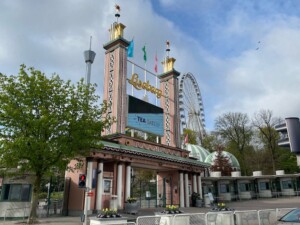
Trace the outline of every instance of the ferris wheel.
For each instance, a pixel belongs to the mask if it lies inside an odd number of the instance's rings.
[[[186,73],[181,77],[179,87],[179,106],[180,112],[181,130],[182,134],[184,129],[190,129],[196,133],[197,139],[198,144],[201,144],[205,133],[205,117],[203,104],[201,95],[199,87],[197,81],[191,73]]]

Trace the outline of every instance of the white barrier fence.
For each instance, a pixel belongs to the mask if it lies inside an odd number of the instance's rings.
[[[136,225],[276,225],[279,218],[280,218],[288,212],[295,208],[278,208],[276,209],[255,210],[239,211],[223,211],[203,213],[176,214],[165,214],[167,215],[158,214],[154,216],[142,216],[138,217],[136,221]]]
[[[125,223],[105,223],[105,225],[136,225],[136,223],[132,222],[129,222]]]

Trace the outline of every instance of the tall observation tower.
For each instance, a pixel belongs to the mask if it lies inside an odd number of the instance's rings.
[[[86,64],[86,76],[85,78],[86,84],[90,84],[91,70],[91,66],[95,58],[96,54],[95,52],[91,50],[91,47],[92,37],[90,37],[90,46],[89,50],[84,51],[84,56]]]

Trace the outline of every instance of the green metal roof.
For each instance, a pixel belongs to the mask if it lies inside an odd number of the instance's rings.
[[[205,160],[210,153],[210,152],[201,146],[197,145],[190,144],[186,144],[183,148],[190,152],[189,156],[192,157],[196,158],[197,160],[201,162],[205,162]]]
[[[123,145],[111,142],[103,141],[100,142],[104,145],[103,149],[106,150],[110,149],[111,150],[119,152],[124,152],[130,154],[138,155],[143,156],[147,156],[151,158],[161,159],[174,162],[189,164],[191,165],[204,167],[208,167],[211,165],[206,163],[195,160],[190,159],[172,155],[164,153],[165,152],[158,152],[146,149],[134,147],[132,146]]]
[[[240,169],[240,165],[238,161],[234,155],[228,152],[224,151],[222,151],[222,155],[228,158],[230,163],[231,163],[232,167]],[[205,158],[205,163],[209,163],[211,166],[216,158],[217,151],[216,153],[216,151],[207,156],[206,160]]]

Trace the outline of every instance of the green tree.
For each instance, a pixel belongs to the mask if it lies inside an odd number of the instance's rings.
[[[278,151],[278,158],[276,166],[277,164],[278,169],[281,169],[285,171],[285,173],[289,174],[298,173],[300,172],[300,169],[298,165],[297,164],[297,159],[295,154],[290,151],[290,149],[286,148],[279,148]]]
[[[0,165],[10,171],[14,168],[20,167],[18,173],[29,173],[34,177],[33,190],[33,198],[30,215],[29,214],[28,223],[34,223],[36,220],[36,208],[42,180],[45,176],[51,175],[53,171],[62,170],[66,170],[71,159],[82,159],[83,156],[88,156],[90,147],[99,147],[99,141],[101,138],[101,131],[111,125],[112,119],[105,117],[107,105],[98,103],[99,96],[95,95],[95,85],[87,85],[81,80],[76,84],[72,84],[71,81],[64,82],[59,76],[55,74],[48,78],[40,71],[30,68],[26,69],[26,65],[21,65],[18,76],[7,76],[0,73],[0,142],[1,146],[0,151]]]
[[[197,145],[198,144],[197,141],[197,133],[192,130],[188,129],[184,129],[183,131],[182,140],[184,141],[187,134],[188,136],[188,143],[191,144]]]
[[[250,144],[251,139],[252,135],[252,130],[249,119],[247,114],[230,112],[222,115],[217,118],[215,123],[215,127],[216,131],[227,143],[226,149],[230,149],[232,148],[238,150],[240,155],[239,160],[243,169],[245,174],[249,173],[246,163],[245,157],[247,148]]]
[[[232,171],[233,171],[232,166],[230,162],[228,157],[227,156],[223,154],[223,148],[222,146],[218,146],[216,150],[216,154],[213,163],[210,168],[212,172],[213,171],[220,171],[222,176],[230,176]]]
[[[279,139],[279,133],[274,129],[275,125],[279,124],[281,120],[278,118],[273,117],[273,115],[272,111],[268,110],[260,110],[259,112],[254,115],[254,119],[252,121],[253,126],[259,131],[259,136],[267,151],[270,157],[272,166],[272,171],[275,175],[276,167],[277,156],[276,152],[279,148],[279,147],[277,143]]]
[[[203,147],[211,152],[217,150],[220,146],[224,147],[225,145],[225,144],[222,138],[215,132],[210,132],[212,133],[208,134],[203,138],[202,143],[202,147]]]

